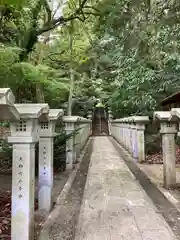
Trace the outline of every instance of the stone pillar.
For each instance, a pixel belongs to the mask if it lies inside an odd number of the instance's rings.
[[[92,111],[88,111],[87,119],[91,120],[90,124],[89,125],[89,135],[92,135]]]
[[[122,146],[125,147],[125,132],[124,123],[122,123]]]
[[[74,156],[75,153],[74,148],[74,137],[72,136],[67,140],[66,145],[66,169],[68,170],[72,170],[73,168]],[[75,125],[74,127],[74,122],[66,122],[66,126],[65,127],[67,136],[68,135],[69,135],[73,133],[74,129]]]
[[[108,110],[108,119],[111,120],[113,119],[112,111],[110,110]]]
[[[52,206],[52,197],[53,177],[53,153],[54,149],[53,144],[53,137],[41,137],[39,143],[39,181],[38,200],[38,204],[39,210],[43,210],[47,212],[49,212],[51,210]]]
[[[137,134],[137,140],[138,156],[138,161],[141,162],[145,160],[145,144],[144,135],[145,125],[140,123],[138,123],[136,124]]]
[[[12,182],[12,207],[11,230],[11,237],[13,240],[17,240],[21,238],[27,240],[34,239],[34,202],[35,194],[34,196],[35,186],[35,143],[30,142],[23,143],[13,144],[13,164],[12,169],[13,167]]]
[[[39,179],[38,200],[38,204],[39,210],[43,210],[47,212],[51,211],[52,205],[52,199],[53,177],[53,162],[54,148],[53,143],[54,145],[53,137],[55,137],[56,136],[55,129],[56,122],[59,118],[63,116],[63,110],[59,109],[50,109],[48,116],[48,121],[40,121],[39,126],[40,124],[40,129],[39,150]]]
[[[129,154],[131,151],[131,133],[130,124],[128,121],[127,127],[128,131],[127,129],[128,133],[128,140],[127,138],[128,144],[128,150]]]
[[[133,139],[132,141],[133,134],[132,123],[130,123],[129,129],[130,133],[130,137],[129,135],[130,139],[130,152],[132,156],[133,153]]]
[[[133,151],[132,149],[132,155],[134,159],[137,159],[138,157],[138,150],[137,137],[137,133],[136,124],[134,123],[133,122],[131,127],[132,131],[132,147]]]
[[[164,187],[167,188],[175,186],[176,182],[176,168],[175,164],[176,160],[175,139],[175,134],[177,133],[176,124],[172,123],[164,122],[161,123],[161,128],[160,132],[162,135],[162,143],[163,159],[163,163],[164,181]]]
[[[21,120],[12,122],[10,126],[11,130],[11,135],[8,139],[9,143],[13,143],[13,153],[12,184],[12,207],[11,230],[11,239],[14,240],[22,239],[25,240],[30,240],[34,239],[34,206],[35,184],[35,144],[39,139],[39,135],[38,118],[42,115],[48,113],[49,109],[47,104],[15,104],[16,108],[20,114]]]
[[[125,147],[127,150],[127,143],[128,135],[127,137],[128,133],[128,130],[126,122],[124,124],[124,129],[125,143]]]

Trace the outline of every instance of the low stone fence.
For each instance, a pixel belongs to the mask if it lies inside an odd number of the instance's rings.
[[[15,104],[15,99],[13,94],[9,88],[0,89],[0,110],[1,112],[0,121],[9,121],[10,125],[10,136],[8,137],[8,141],[12,146],[12,161],[13,165],[12,170],[12,201],[11,234],[11,239],[14,240],[20,239],[27,240],[34,240],[34,223],[35,177],[35,144],[39,141],[39,171],[38,178],[39,184],[38,193],[38,209],[48,212],[51,210],[52,204],[53,171],[53,166],[54,138],[57,134],[55,130],[56,123],[59,119],[64,122],[66,134],[71,134],[66,143],[66,169],[71,170],[87,140],[90,134],[90,126],[91,120],[74,116],[63,116],[63,112],[62,109],[50,109],[48,104]]]
[[[169,111],[164,111],[154,112],[153,121],[160,124],[160,128],[161,142],[160,146],[161,148],[163,158],[164,178],[164,188],[174,187],[176,183],[176,150],[175,137],[179,135],[180,127],[179,123],[180,117],[180,108],[174,108]],[[130,117],[113,120],[110,121],[111,135],[130,153],[135,161],[142,162],[146,161],[145,152],[145,128],[149,121],[149,117],[145,116],[132,116]]]

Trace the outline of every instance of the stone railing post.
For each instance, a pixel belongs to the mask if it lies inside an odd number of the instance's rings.
[[[47,212],[51,211],[52,205],[52,198],[53,176],[53,161],[54,147],[53,138],[57,135],[55,132],[55,128],[56,122],[59,118],[63,116],[63,110],[57,109],[50,109],[48,116],[48,120],[44,120],[39,122],[40,128],[39,150],[39,183],[38,200],[38,204],[39,210],[43,210]]]
[[[160,132],[162,136],[162,142],[163,162],[163,169],[164,183],[164,187],[166,188],[173,187],[176,183],[176,174],[175,163],[176,159],[175,142],[175,135],[177,132],[177,127],[175,122],[170,122],[170,120],[174,120],[174,116],[172,119],[171,113],[167,111],[168,112],[154,112],[154,119],[160,121],[160,125],[161,127]]]
[[[92,132],[92,111],[88,111],[87,119],[90,120],[91,120],[89,127],[89,133],[91,136]]]
[[[34,239],[34,216],[35,182],[35,143],[39,141],[39,132],[38,119],[43,116],[49,113],[49,108],[47,104],[15,104],[15,106],[20,115],[20,122],[19,120],[11,122],[10,127],[11,131],[11,135],[8,139],[8,143],[12,143],[13,147],[12,187],[12,208],[11,231],[11,239],[14,240],[21,239],[26,240],[30,240]]]
[[[126,148],[126,125],[124,119],[122,120],[123,122],[123,147]]]
[[[130,118],[128,118],[127,121],[127,134],[128,132],[127,139],[127,148],[130,154],[131,152],[131,131]]]
[[[78,117],[76,116],[65,116],[64,115],[63,120],[65,124],[65,130],[67,135],[72,135],[66,142],[66,170],[72,170],[73,168],[73,164],[76,158],[75,143],[73,134],[75,130],[75,125],[78,121]]]
[[[111,120],[113,119],[112,111],[110,110],[108,110],[108,119]]]
[[[121,145],[122,143],[122,123],[120,121],[119,126],[119,141]]]
[[[133,119],[129,118],[129,133],[130,131],[129,136],[129,144],[130,146],[129,151],[132,156],[133,154],[133,131],[132,124],[132,120]]]
[[[136,124],[137,123],[133,122],[131,127],[132,131],[132,155],[134,159],[137,159],[138,157],[138,151],[137,136]]]
[[[145,124],[149,121],[149,117],[145,116],[132,116],[134,117],[130,117],[118,119],[111,121],[112,125],[112,135],[117,139],[119,143],[131,153],[134,158],[138,158],[140,162],[145,160],[145,147],[144,136]],[[118,129],[119,130],[115,129],[115,125],[117,125]],[[118,138],[117,136],[118,133]]]
[[[72,169],[73,167],[73,163],[75,163],[76,159],[76,152],[78,157],[85,141],[84,136],[85,138],[85,130],[84,125],[88,123],[88,128],[87,137],[89,137],[90,133],[89,129],[90,129],[91,120],[86,119],[81,117],[75,116],[65,116],[64,115],[63,120],[65,123],[65,129],[67,134],[72,134],[76,128],[79,131],[67,141],[66,146],[66,169]]]
[[[125,135],[125,147],[127,151],[128,149],[128,139],[129,141],[128,136],[128,127],[127,118],[125,118],[124,121]]]
[[[121,136],[120,129],[120,124],[121,124],[119,120],[120,119],[115,119],[117,120],[112,120],[110,121],[111,129],[111,135],[118,141],[120,141]]]
[[[110,131],[110,135],[114,136],[114,125],[113,120],[109,120],[109,125]]]
[[[80,148],[82,149],[86,143],[90,135],[90,130],[91,120],[84,118],[81,117],[80,120],[80,125],[81,127],[80,132],[81,138],[80,136],[81,140],[81,144]]]
[[[145,124],[149,122],[149,117],[147,116],[135,116],[134,115],[133,120],[136,124],[136,128],[137,134],[136,132],[137,136],[135,137],[137,137],[136,141],[137,141],[138,160],[140,162],[145,161],[145,141],[144,136]]]
[[[75,126],[76,132],[77,130],[75,137],[74,135],[75,139],[74,141],[75,147],[76,157],[77,159],[80,155],[80,149],[81,151],[80,147],[80,143],[81,139],[80,131],[81,125],[80,127],[80,123],[79,120],[76,124],[75,122]]]

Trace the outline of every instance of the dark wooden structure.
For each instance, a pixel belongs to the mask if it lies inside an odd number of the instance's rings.
[[[180,92],[176,92],[178,93],[173,94],[170,96],[166,98],[161,102],[161,107],[162,105],[163,110],[170,110],[172,108],[180,108]]]
[[[108,117],[106,113],[105,108],[101,107],[96,107],[94,110],[92,120],[92,135],[95,136],[102,136],[109,135],[108,124]]]

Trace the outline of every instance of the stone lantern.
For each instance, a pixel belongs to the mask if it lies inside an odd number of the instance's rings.
[[[19,113],[15,107],[14,105],[15,99],[15,98],[10,88],[0,88],[0,120],[18,120],[20,117]]]
[[[11,231],[11,239],[14,240],[22,239],[25,240],[29,240],[34,239],[34,216],[35,182],[35,143],[39,141],[39,130],[38,119],[45,116],[49,112],[49,108],[47,104],[16,104],[14,105],[20,116],[20,120],[15,120],[11,121],[10,125],[11,135],[8,139],[8,143],[12,143],[13,147],[13,156],[12,179],[12,208]]]
[[[160,132],[162,136],[162,142],[163,162],[163,169],[164,175],[163,173],[164,179],[164,187],[167,188],[174,186],[176,183],[176,174],[175,163],[176,159],[175,142],[175,135],[177,132],[177,127],[175,122],[173,121],[178,117],[174,115],[172,118],[170,111],[160,111],[158,112],[154,112],[154,119],[160,121]]]
[[[178,124],[178,128],[177,126],[178,132],[178,136],[180,136],[180,108],[172,108],[170,112],[171,115],[169,121],[170,119],[170,121],[175,123],[176,121]]]
[[[48,120],[44,120],[39,122],[40,127],[39,154],[39,183],[38,200],[39,210],[44,210],[48,213],[51,209],[52,205],[52,198],[53,176],[53,154],[54,150],[53,143],[53,138],[57,135],[55,132],[55,126],[58,119],[63,116],[63,110],[59,109],[50,109],[48,116]]]

